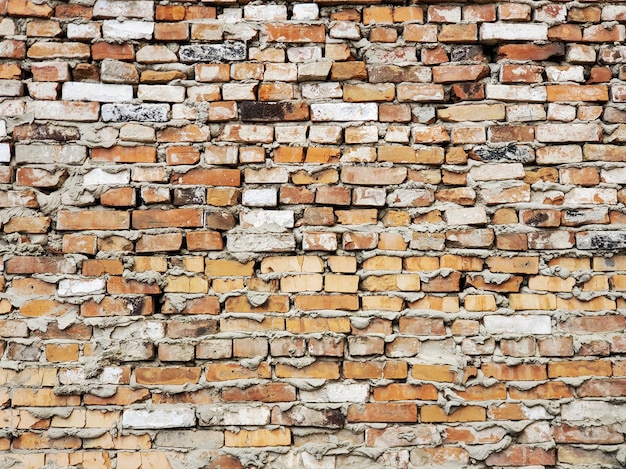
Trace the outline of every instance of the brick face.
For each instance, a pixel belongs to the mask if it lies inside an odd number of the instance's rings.
[[[5,432],[0,439],[0,467],[164,468],[193,467],[219,468],[468,467],[622,467],[624,460],[615,447],[624,443],[622,396],[626,393],[626,255],[626,189],[626,46],[626,9],[621,2],[446,0],[183,1],[165,0],[0,0],[0,233],[4,253],[0,265],[0,407]]]

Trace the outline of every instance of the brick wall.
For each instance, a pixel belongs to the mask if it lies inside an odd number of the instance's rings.
[[[518,467],[622,467],[625,463],[626,375],[626,253],[626,164],[625,5],[617,2],[352,1],[280,2],[109,0],[62,1],[0,0],[0,206],[2,266],[0,304],[0,466],[15,469],[49,467],[144,469]]]

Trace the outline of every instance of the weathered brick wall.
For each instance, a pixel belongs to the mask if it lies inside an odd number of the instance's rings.
[[[326,1],[316,3],[171,0],[0,0],[0,203],[2,266],[0,304],[0,466],[14,468],[247,468],[625,467],[626,319],[626,246],[626,131],[625,4],[617,2]]]

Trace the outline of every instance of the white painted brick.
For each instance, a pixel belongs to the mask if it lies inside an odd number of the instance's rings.
[[[487,223],[487,215],[484,207],[478,206],[477,207],[454,209],[449,209],[445,211],[445,218],[448,225],[460,225],[483,224]]]
[[[504,41],[548,41],[548,24],[516,23],[482,23],[480,26],[480,40],[493,42]]]
[[[345,39],[352,40],[359,40],[361,37],[361,33],[358,24],[348,21],[337,21],[330,29],[329,34],[331,38]]]
[[[506,113],[507,121],[512,122],[523,122],[545,120],[546,118],[546,112],[544,106],[541,104],[522,104],[518,105],[511,105],[506,107]]]
[[[3,18],[0,22],[0,36],[11,36],[15,34],[16,32],[16,28],[14,20],[9,18]]]
[[[302,85],[302,96],[307,99],[341,98],[343,95],[343,90],[340,83],[330,82],[325,82],[321,83],[306,83]]]
[[[287,7],[284,5],[245,5],[243,11],[244,19],[254,21],[281,21],[287,19]]]
[[[133,97],[133,89],[132,85],[114,84],[88,83],[84,82],[65,82],[62,88],[62,100],[79,101],[114,102],[132,101]]]
[[[130,183],[130,171],[123,171],[116,173],[110,173],[100,168],[96,168],[83,175],[83,185],[87,187],[94,187],[108,185],[122,185]]]
[[[378,118],[378,106],[374,103],[321,103],[319,104],[311,104],[312,121],[376,121]]]
[[[396,189],[387,196],[387,204],[391,207],[405,207],[424,206],[426,202],[431,203],[434,199],[433,191],[426,189]]]
[[[386,198],[386,190],[382,188],[357,187],[353,189],[352,200],[354,205],[359,206],[384,206]]]
[[[552,121],[571,122],[576,118],[577,113],[577,109],[575,106],[555,103],[549,103],[548,106],[547,118]]]
[[[584,71],[584,67],[580,66],[549,66],[544,69],[549,82],[585,82]]]
[[[564,203],[567,205],[575,206],[579,204],[617,204],[617,190],[609,188],[584,188],[576,187],[566,193]]]
[[[612,169],[601,169],[601,180],[604,182],[609,183],[622,184],[626,184],[626,168],[616,168]]]
[[[262,228],[271,231],[282,231],[286,228],[293,228],[294,224],[294,212],[290,210],[252,210],[254,211],[245,212],[240,215],[240,220],[242,228]]]
[[[359,403],[366,402],[369,397],[369,385],[365,384],[351,384],[332,383],[318,389],[311,391],[300,390],[302,401],[309,402],[346,402]]]
[[[488,334],[551,334],[551,318],[548,316],[538,315],[528,316],[516,315],[510,316],[493,315],[484,317],[484,326]]]
[[[105,367],[96,377],[90,378],[86,378],[86,371],[84,368],[68,369],[59,370],[59,383],[69,385],[78,384],[122,384],[125,378],[124,375],[124,368],[120,367]]]
[[[602,129],[597,123],[590,123],[588,124],[541,124],[536,127],[536,140],[540,142],[597,142],[602,140]]]
[[[16,163],[39,163],[44,164],[49,163],[74,164],[82,164],[85,160],[87,156],[87,151],[86,147],[78,145],[41,145],[37,144],[25,145],[19,144],[14,147]]]
[[[174,428],[193,427],[196,423],[195,411],[192,408],[182,407],[159,406],[148,409],[127,409],[123,411],[122,420],[122,427],[133,429],[151,429]]]
[[[222,86],[222,95],[223,99],[229,101],[256,100],[256,93],[257,83],[227,83]]]
[[[583,153],[581,147],[577,145],[559,145],[555,146],[547,146],[536,150],[536,162],[539,164],[556,164],[582,162],[583,160]]]
[[[253,207],[268,207],[277,205],[277,190],[273,188],[266,188],[262,189],[248,189],[243,191],[242,200],[242,205]]]
[[[151,39],[154,31],[154,22],[132,21],[127,21],[105,20],[102,26],[102,31],[104,38],[109,39],[121,40],[121,41],[137,39]]]
[[[102,37],[100,27],[100,25],[96,23],[89,23],[83,24],[67,23],[67,38],[72,40],[91,39],[97,39]]]
[[[78,296],[100,294],[105,292],[105,281],[102,277],[96,279],[88,280],[68,279],[64,279],[59,282],[58,291],[59,297]]]
[[[19,80],[0,80],[0,96],[7,97],[14,97],[21,96],[23,92],[23,83]]]
[[[115,18],[119,17],[132,18],[153,19],[154,15],[154,2],[147,0],[127,0],[123,1],[115,0],[97,0],[93,7],[93,16],[96,18]]]
[[[145,101],[180,103],[185,100],[185,88],[181,86],[159,85],[139,85],[138,90],[138,98]]]
[[[542,86],[512,85],[488,85],[486,87],[486,93],[487,99],[506,101],[537,102],[545,102],[547,98],[547,94],[546,87]]]
[[[343,129],[339,126],[331,125],[328,126],[324,125],[317,126],[311,126],[309,133],[309,137],[310,141],[314,143],[331,144],[336,144],[341,141]]]
[[[293,5],[293,9],[292,20],[313,20],[318,19],[319,15],[319,5],[312,3],[299,3]]]
[[[583,421],[587,423],[594,421],[605,423],[623,423],[626,419],[626,405],[613,404],[608,402],[587,400],[577,400],[561,405],[561,418],[565,421]]]
[[[298,81],[302,82],[306,81],[321,80],[326,80],[330,72],[332,66],[332,62],[328,61],[318,61],[316,62],[302,63],[298,64]]]
[[[469,174],[476,181],[506,180],[509,179],[523,179],[525,175],[523,164],[519,163],[495,163],[493,164],[484,164],[472,167]]]
[[[270,420],[270,409],[266,406],[258,406],[254,407],[245,405],[239,406],[233,406],[216,405],[212,406],[200,406],[198,409],[199,424],[208,426],[233,425],[237,426],[254,425],[260,426],[269,424]]]
[[[6,163],[10,162],[11,156],[11,149],[9,144],[7,143],[0,143],[0,162],[5,163]]]
[[[144,340],[157,341],[165,337],[165,324],[155,321],[138,321],[125,326],[119,326],[115,328],[111,334],[111,338],[114,340],[126,341],[127,340]],[[106,331],[99,329],[97,333],[100,334],[106,334]]]
[[[292,233],[255,233],[249,234],[231,233],[227,235],[227,249],[234,252],[290,252],[295,250],[295,239]]]

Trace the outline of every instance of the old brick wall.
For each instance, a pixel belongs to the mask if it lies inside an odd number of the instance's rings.
[[[318,1],[314,3],[174,0],[0,0],[0,206],[2,266],[0,301],[0,467],[116,469],[524,467],[625,467],[626,319],[626,246],[626,132],[625,3],[594,1]]]

